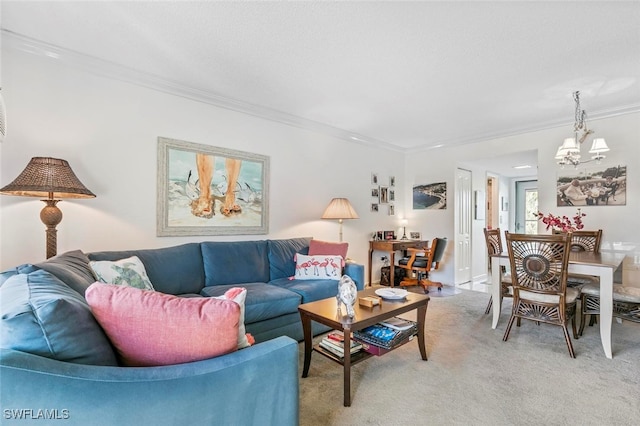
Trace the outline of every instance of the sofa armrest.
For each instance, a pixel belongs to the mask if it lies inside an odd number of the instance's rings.
[[[0,414],[3,424],[43,424],[42,419],[64,419],[64,425],[119,425],[140,423],[158,425],[192,424],[297,425],[299,418],[298,343],[287,337],[280,337],[220,357],[196,362],[160,367],[116,367],[94,366],[69,363],[11,350],[0,349]]]
[[[351,262],[347,262],[345,265],[344,272],[347,275],[354,281],[358,290],[363,290],[365,281],[364,278],[364,265],[359,264]]]

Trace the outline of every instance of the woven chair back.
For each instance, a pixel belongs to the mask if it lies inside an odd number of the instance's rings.
[[[506,233],[507,246],[511,265],[512,283],[514,287],[514,294],[518,295],[520,289],[535,293],[561,295],[563,300],[566,293],[567,275],[567,269],[570,251],[570,238],[568,234],[539,235],[519,234]]]

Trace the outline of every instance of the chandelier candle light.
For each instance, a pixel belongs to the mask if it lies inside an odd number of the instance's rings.
[[[21,174],[11,183],[0,189],[0,193],[7,195],[38,197],[46,204],[39,215],[46,228],[46,254],[47,258],[57,255],[57,233],[56,226],[62,221],[62,212],[56,205],[62,198],[92,198],[97,197],[81,183],[72,170],[67,161],[60,159],[44,157],[33,157]]]
[[[570,164],[577,168],[580,163],[584,163],[594,161],[598,164],[606,156],[601,154],[610,150],[604,138],[594,138],[589,154],[593,154],[591,160],[581,161],[581,145],[588,135],[594,133],[594,130],[588,129],[586,120],[587,116],[586,111],[580,108],[580,91],[573,92],[575,107],[574,137],[566,138],[563,143],[558,149],[556,153],[555,158],[560,166],[564,167],[565,164]]]

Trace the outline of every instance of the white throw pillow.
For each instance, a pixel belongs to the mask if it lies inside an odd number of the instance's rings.
[[[294,279],[302,280],[319,279],[340,280],[342,273],[342,269],[344,265],[344,259],[340,256],[323,255],[309,256],[297,253],[295,256],[296,263]]]
[[[250,334],[246,333],[246,329],[244,321],[245,317],[245,303],[247,292],[246,288],[235,287],[226,291],[224,295],[215,297],[217,299],[226,300],[230,300],[238,304],[240,308],[240,312],[238,334],[238,349],[240,349],[251,346],[254,342],[253,338]]]
[[[90,261],[89,265],[96,277],[98,281],[109,284],[122,285],[147,290],[155,290],[147,275],[144,265],[136,255],[131,257],[114,261]]]

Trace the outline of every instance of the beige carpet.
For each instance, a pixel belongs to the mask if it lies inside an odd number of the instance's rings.
[[[342,367],[317,353],[313,354],[308,378],[300,379],[300,425],[307,425],[635,425],[640,424],[640,323],[613,323],[612,338],[614,357],[611,361],[604,356],[597,326],[585,328],[584,336],[574,342],[576,360],[569,357],[560,327],[524,321],[520,329],[514,325],[508,342],[501,341],[512,304],[506,298],[497,330],[491,330],[491,315],[483,315],[489,295],[464,289],[452,297],[432,298],[428,307],[426,328],[428,361],[421,361],[416,340],[382,357],[373,357],[352,367],[352,407],[343,407]],[[303,348],[300,344],[300,371],[303,363]]]

